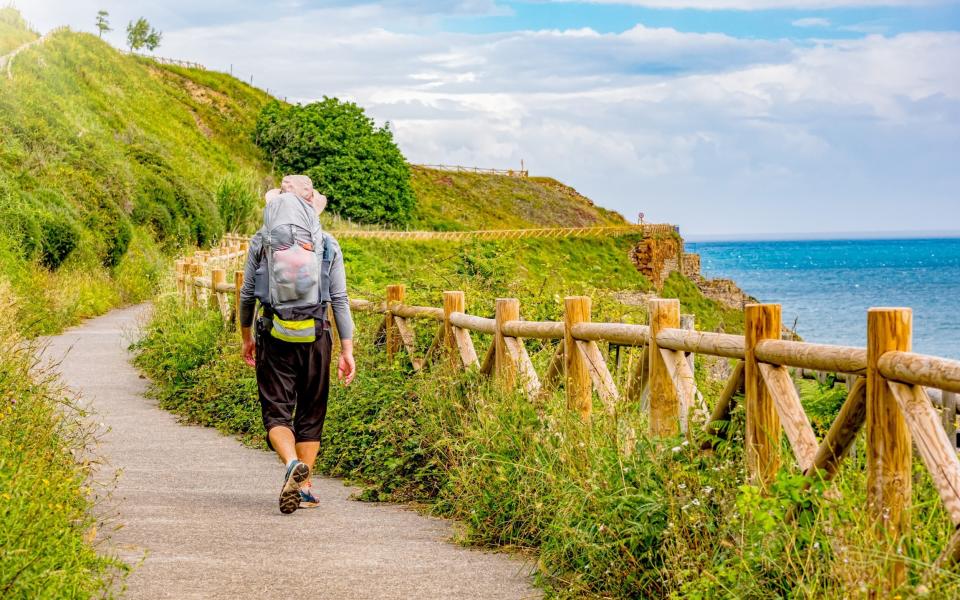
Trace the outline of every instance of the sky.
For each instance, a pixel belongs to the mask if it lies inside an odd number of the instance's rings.
[[[62,25],[92,32],[96,10],[108,9],[114,30],[104,37],[123,47],[125,23],[142,15],[164,33],[158,55],[203,63],[209,68],[230,72],[290,101],[307,102],[327,96],[358,102],[379,123],[388,123],[408,161],[517,169],[523,161],[532,174],[555,177],[633,221],[642,210],[648,222],[676,223],[684,234],[699,237],[885,232],[960,231],[960,0],[385,0],[378,2],[333,0],[15,0],[14,4],[40,32]]]

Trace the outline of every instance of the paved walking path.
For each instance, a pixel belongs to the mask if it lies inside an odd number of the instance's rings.
[[[128,562],[146,558],[128,579],[127,598],[198,598],[425,599],[539,598],[528,577],[531,566],[509,556],[466,549],[450,543],[451,525],[445,521],[425,517],[399,506],[369,504],[349,500],[352,489],[333,479],[314,479],[315,489],[324,504],[283,517],[276,506],[283,468],[268,452],[243,447],[239,442],[210,429],[183,425],[144,396],[147,384],[130,364],[126,349],[145,307],[117,310],[51,339],[47,356],[61,360],[60,371],[66,384],[81,394],[109,429],[101,449],[108,463],[103,473],[121,470],[113,501],[124,527],[112,535],[112,543]]]

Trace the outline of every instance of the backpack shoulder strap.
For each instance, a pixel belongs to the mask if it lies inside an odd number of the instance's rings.
[[[321,302],[331,302],[330,289],[330,273],[335,255],[335,243],[333,237],[326,232],[322,232],[322,254],[320,264],[320,294]]]

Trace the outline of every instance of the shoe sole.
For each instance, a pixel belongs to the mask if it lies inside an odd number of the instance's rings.
[[[298,463],[294,467],[284,483],[279,499],[279,504],[280,512],[284,514],[290,514],[298,509],[300,502],[300,491],[301,485],[309,476],[309,469],[305,463]]]

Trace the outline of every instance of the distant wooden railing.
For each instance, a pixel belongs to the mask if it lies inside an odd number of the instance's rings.
[[[200,70],[206,70],[206,68],[203,64],[195,62],[169,58],[152,55],[130,52],[131,55],[155,61],[161,64],[169,65]]]
[[[430,164],[421,164],[419,165],[412,165],[431,169],[461,173],[470,173],[496,175],[524,178],[529,176],[528,170],[522,168],[517,170],[511,169],[496,169],[488,168],[468,167],[456,165]]]
[[[351,300],[352,310],[384,315],[380,328],[388,361],[404,350],[415,372],[440,363],[489,375],[505,390],[519,389],[533,400],[563,387],[567,406],[585,421],[592,419],[595,393],[605,410],[612,413],[618,403],[637,403],[648,397],[649,434],[659,439],[705,431],[705,448],[726,434],[724,426],[739,394],[743,391],[746,417],[746,463],[751,480],[763,488],[769,487],[781,465],[781,434],[785,434],[798,468],[808,476],[831,479],[862,428],[866,427],[867,509],[879,523],[880,543],[894,542],[898,555],[909,524],[912,455],[914,444],[932,479],[955,531],[934,567],[940,569],[960,563],[960,460],[943,424],[954,430],[956,394],[960,394],[960,361],[911,353],[912,311],[908,308],[872,308],[867,313],[867,349],[783,340],[780,304],[752,304],[745,307],[745,336],[695,331],[688,316],[684,329],[678,299],[651,299],[648,325],[591,322],[591,297],[566,297],[563,322],[522,321],[518,299],[497,298],[491,318],[467,314],[464,292],[443,291],[441,307],[406,305],[404,284],[387,286],[384,301]],[[242,272],[235,273],[233,284],[226,282],[225,267],[242,258],[246,243],[229,236],[219,249],[177,262],[177,287],[188,304],[209,304],[230,320],[228,298],[242,286]],[[826,435],[818,439],[802,406],[790,369],[846,374],[850,392]],[[693,353],[736,360],[734,370],[712,410],[708,410],[697,390],[691,358]],[[640,360],[631,367],[623,390],[617,387],[600,344],[643,348]],[[532,338],[559,342],[545,372],[538,374],[522,340]],[[883,585],[891,590],[906,581],[907,562],[897,557],[883,576]],[[413,321],[433,321],[438,327],[426,352],[418,351]],[[471,333],[492,336],[486,351],[478,353]],[[939,414],[925,386],[937,391],[944,410]]]
[[[669,235],[678,231],[674,225],[666,224],[636,225],[559,228],[498,229],[492,230],[460,231],[398,231],[349,229],[332,232],[338,239],[354,238],[396,240],[435,240],[452,241],[475,240],[496,240],[542,238],[603,237],[630,235]]]

